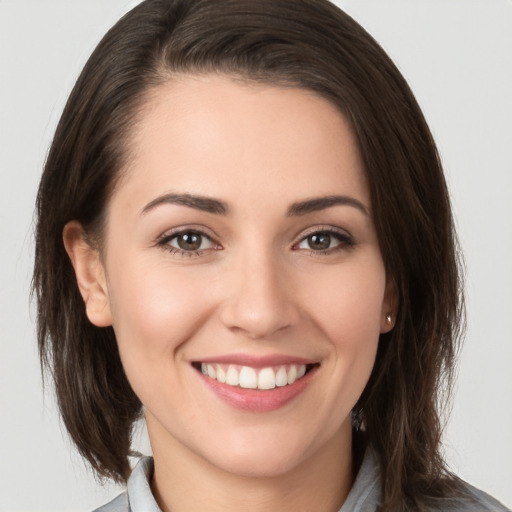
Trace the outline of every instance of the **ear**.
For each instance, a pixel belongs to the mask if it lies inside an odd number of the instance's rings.
[[[381,333],[386,333],[392,330],[396,322],[396,318],[398,311],[398,292],[396,284],[392,278],[388,278],[386,284],[381,314]]]
[[[91,323],[98,327],[106,327],[112,325],[112,319],[105,272],[98,250],[93,248],[86,240],[84,229],[78,221],[71,221],[65,225],[63,232],[63,240],[65,248],[74,269],[79,290],[85,303],[87,316]]]

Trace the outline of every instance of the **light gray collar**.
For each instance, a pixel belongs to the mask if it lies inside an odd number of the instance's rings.
[[[367,449],[353,486],[345,502],[339,512],[375,512],[381,500],[381,486],[377,459],[374,453]],[[130,512],[161,512],[151,490],[151,481],[154,469],[153,457],[144,457],[139,460],[128,481],[127,490]]]

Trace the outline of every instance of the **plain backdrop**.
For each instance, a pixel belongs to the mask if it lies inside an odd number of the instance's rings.
[[[512,100],[512,2],[508,0],[477,1],[465,0],[341,0],[337,1],[381,43],[400,68],[416,94],[437,141],[450,186],[457,225],[466,260],[468,324],[466,343],[461,355],[452,416],[445,434],[446,455],[453,469],[465,479],[512,506]],[[51,390],[43,394],[36,350],[34,308],[28,305],[33,253],[33,207],[40,174],[53,131],[67,96],[86,59],[106,30],[136,2],[123,0],[0,0],[0,481],[0,511],[88,511],[121,492],[119,487],[100,486],[75,452],[60,425]],[[147,441],[142,433],[137,445],[148,451]]]

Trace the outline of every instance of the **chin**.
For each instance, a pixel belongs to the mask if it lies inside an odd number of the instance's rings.
[[[227,451],[224,447],[219,453],[210,454],[209,462],[228,473],[245,477],[258,478],[267,478],[276,477],[291,472],[307,458],[308,447],[302,446],[301,443],[293,442],[289,439],[285,441],[278,436],[266,442],[260,438],[256,441],[256,437],[251,436],[250,441],[231,442]]]
[[[260,453],[253,456],[247,455],[224,458],[218,466],[226,472],[231,474],[249,478],[274,478],[292,472],[300,463],[297,457],[293,456],[288,457],[284,456],[271,456],[265,457]]]

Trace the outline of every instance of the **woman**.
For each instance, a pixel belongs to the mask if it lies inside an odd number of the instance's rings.
[[[449,200],[434,142],[409,88],[390,60],[366,32],[337,8],[324,1],[146,1],[135,8],[109,31],[88,62],[71,95],[56,132],[39,190],[35,279],[39,308],[39,341],[43,362],[52,368],[63,419],[76,445],[98,474],[129,483],[127,492],[103,510],[308,510],[506,510],[494,500],[448,473],[440,454],[439,393],[450,380],[461,322],[460,281]],[[154,457],[142,459],[130,477],[130,435],[133,422],[145,415]]]

